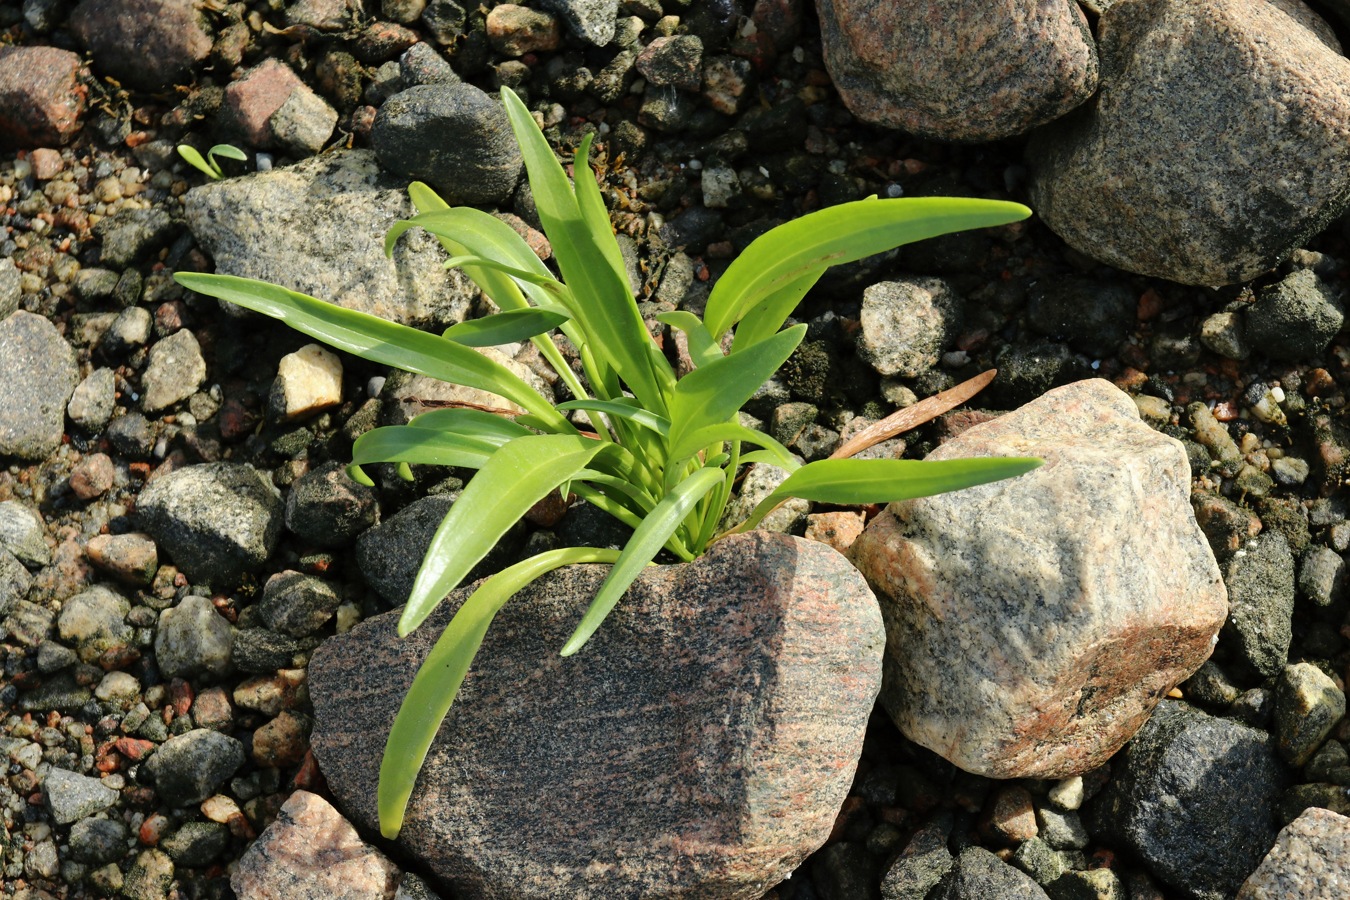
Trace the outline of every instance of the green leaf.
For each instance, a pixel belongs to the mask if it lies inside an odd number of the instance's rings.
[[[266,282],[233,276],[178,273],[173,277],[179,284],[204,295],[216,297],[277,318],[297,330],[337,348],[369,360],[449,382],[482,389],[511,400],[550,425],[550,430],[575,431],[551,404],[513,372],[476,351],[436,336],[370,315],[343,308]]]
[[[656,319],[687,334],[690,355],[696,366],[702,366],[722,357],[724,354],[708,332],[701,319],[687,311],[678,310],[657,314]]]
[[[456,612],[420,667],[400,707],[387,741],[380,768],[377,801],[381,835],[393,841],[402,829],[406,807],[433,740],[456,697],[494,617],[512,596],[542,575],[566,565],[582,563],[615,563],[620,551],[582,547],[547,551],[509,567],[483,581]]]
[[[612,225],[593,171],[589,164],[589,154],[594,134],[587,132],[574,155],[573,184],[579,210],[593,240],[615,273],[627,282],[626,270],[619,247],[613,236]]]
[[[642,408],[629,398],[613,400],[575,400],[558,404],[556,408],[561,411],[578,410],[595,411],[632,421],[663,436],[669,434],[670,422],[663,417]]]
[[[385,426],[373,430],[359,437],[352,447],[352,465],[393,462],[450,466],[477,469],[482,468],[494,452],[503,446],[503,441],[414,426]]]
[[[766,339],[778,331],[826,270],[826,266],[812,270],[774,291],[749,310],[737,326],[731,348],[733,354]]]
[[[688,374],[676,384],[670,406],[671,431],[670,444],[672,448],[684,446],[687,435],[703,427],[730,421],[766,380],[774,374],[790,356],[805,336],[806,325],[798,325],[786,330],[739,353],[712,361]]]
[[[208,153],[208,157],[222,157],[239,161],[247,161],[247,154],[241,149],[229,144],[216,144],[209,149]]]
[[[573,479],[606,444],[576,435],[547,435],[522,436],[497,449],[464,489],[436,531],[417,574],[408,602],[400,619],[398,631],[402,637],[418,626],[449,591],[453,590],[496,544],[501,537],[532,507],[563,482]]]
[[[674,488],[648,515],[634,532],[576,629],[561,651],[562,656],[569,656],[579,651],[599,627],[646,565],[650,563],[678,528],[685,517],[704,496],[727,477],[723,470],[703,467]]]
[[[717,443],[735,441],[750,443],[763,448],[773,464],[789,471],[795,470],[800,465],[793,457],[788,449],[769,435],[733,422],[721,422],[699,428],[685,434],[679,444],[670,448],[668,469],[707,447]],[[747,457],[742,460],[748,462],[753,461]]]
[[[761,302],[824,267],[855,261],[900,245],[948,233],[1018,221],[1030,215],[1030,209],[1015,203],[962,198],[904,198],[856,201],[819,210],[775,228],[753,241],[730,265],[717,282],[709,298],[704,322],[715,340],[741,320]],[[756,327],[762,332],[769,329],[763,324]]]
[[[444,338],[469,347],[487,347],[523,341],[552,330],[568,320],[568,316],[561,313],[535,308],[512,310],[462,322],[448,328],[443,334]]]
[[[752,529],[783,500],[794,497],[813,501],[847,505],[890,502],[928,496],[984,484],[1021,475],[1042,465],[1042,459],[1000,456],[937,461],[830,459],[813,462],[799,468],[756,506],[747,520],[732,531],[738,533]]]
[[[190,165],[213,180],[218,180],[222,177],[219,168],[208,162],[195,148],[185,144],[179,144],[176,149],[182,159]]]
[[[614,252],[606,248],[615,241],[607,225],[602,236],[594,232],[581,206],[582,201],[591,210],[590,200],[580,201],[527,108],[509,88],[502,88],[502,99],[526,166],[539,217],[552,244],[556,260],[575,301],[572,311],[586,333],[587,343],[601,366],[599,381],[606,382],[605,370],[613,370],[647,408],[659,414],[666,414],[666,392],[675,380],[663,358],[650,352],[654,347],[640,316],[625,275],[610,263]]]
[[[494,441],[499,445],[515,438],[531,435],[530,431],[510,418],[481,410],[465,408],[448,408],[434,410],[417,415],[409,422],[409,427],[443,430]]]

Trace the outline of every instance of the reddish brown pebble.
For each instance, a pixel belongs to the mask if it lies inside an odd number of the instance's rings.
[[[993,796],[980,823],[981,833],[994,842],[1009,845],[1017,845],[1038,835],[1038,830],[1032,798],[1026,788],[1016,785],[1009,785],[998,790]]]
[[[41,144],[63,145],[69,141],[79,127],[85,103],[85,89],[77,82],[82,60],[74,52],[50,47],[0,47],[0,146],[29,147]]]
[[[154,813],[145,819],[138,832],[138,838],[141,843],[147,846],[156,846],[162,838],[172,827],[172,822],[165,816],[159,813]]]
[[[85,457],[73,468],[68,482],[73,493],[82,500],[90,500],[100,496],[112,488],[114,484],[116,472],[112,459],[106,454],[95,453]]]
[[[32,173],[34,178],[40,181],[48,181],[64,169],[64,162],[59,151],[49,148],[37,148],[29,156],[29,160],[32,166]]]
[[[148,740],[129,737],[123,737],[116,740],[113,745],[114,749],[123,756],[132,761],[139,761],[155,749],[156,745]]]

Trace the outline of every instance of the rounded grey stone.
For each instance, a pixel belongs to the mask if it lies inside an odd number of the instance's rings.
[[[1277,675],[1284,668],[1292,638],[1292,619],[1295,597],[1294,559],[1285,537],[1277,532],[1265,532],[1248,544],[1243,553],[1234,555],[1225,568],[1224,580],[1228,590],[1230,610],[1222,631],[1222,638],[1239,656],[1246,669],[1267,678]]]
[[[262,599],[258,605],[259,613],[269,628],[298,637],[309,635],[323,626],[334,614],[341,601],[340,597],[331,586],[319,578],[294,571],[284,571],[272,576],[265,585]]]
[[[450,204],[493,205],[504,203],[515,189],[522,167],[522,159],[504,110],[497,101],[472,84],[446,82],[414,86],[388,99],[377,114],[370,139],[383,167],[393,172],[430,183]]]
[[[116,402],[116,383],[113,369],[103,367],[95,370],[76,387],[67,405],[67,413],[74,424],[91,432],[99,430],[107,424],[115,408]]]
[[[234,634],[234,627],[217,612],[209,598],[191,595],[186,597],[177,605],[161,611],[154,644],[156,659],[163,675],[167,677],[186,677],[205,673],[218,676],[228,673],[230,669]]]
[[[80,658],[86,662],[92,662],[106,651],[126,647],[134,638],[134,629],[124,621],[131,608],[130,601],[105,586],[97,585],[65,601],[57,618],[58,633],[63,641],[75,644]]]
[[[186,467],[151,481],[138,495],[137,516],[156,543],[192,581],[222,586],[234,586],[245,573],[261,565],[276,547],[282,528],[282,502],[276,488],[264,476],[247,465],[224,462]]]
[[[45,527],[40,514],[17,500],[0,501],[0,545],[26,565],[37,568],[47,565],[51,560],[51,552],[44,539]]]
[[[86,776],[60,768],[53,767],[48,772],[43,782],[43,791],[49,811],[57,825],[65,825],[107,809],[118,800],[118,793],[102,784],[99,779]]]
[[[859,355],[882,375],[913,378],[936,365],[950,341],[954,340],[963,323],[963,300],[945,280],[931,277],[916,277],[876,284],[864,290],[858,346]]]
[[[64,415],[67,404],[79,380],[79,371],[73,350],[47,318],[20,310],[0,321],[0,371],[5,372],[5,389],[0,392],[0,456],[14,456],[26,460],[42,460],[59,449],[64,429]]]
[[[142,408],[147,412],[157,412],[192,396],[206,378],[207,370],[198,341],[191,331],[183,329],[161,340],[150,348],[148,364],[142,375]]]
[[[1251,346],[1271,359],[1292,360],[1311,358],[1321,353],[1340,330],[1345,318],[1341,303],[1331,286],[1320,280],[1312,270],[1302,268],[1292,273],[1280,282],[1261,291],[1256,302],[1247,307],[1245,318],[1245,335]]]
[[[1346,696],[1332,679],[1311,663],[1298,663],[1285,667],[1276,683],[1274,694],[1274,716],[1278,748],[1284,760],[1297,769],[1307,763],[1344,716],[1346,711]]]
[[[209,729],[197,729],[167,740],[144,766],[154,781],[157,793],[164,804],[176,808],[199,803],[213,794],[215,790],[238,770],[245,760],[243,745],[236,739]]]
[[[378,521],[379,507],[375,489],[354,482],[340,463],[331,462],[305,474],[293,484],[286,500],[285,521],[288,528],[298,537],[319,547],[341,547]]]
[[[71,829],[69,840],[71,856],[76,861],[96,866],[119,860],[127,853],[127,828],[117,819],[89,817],[75,822]]]

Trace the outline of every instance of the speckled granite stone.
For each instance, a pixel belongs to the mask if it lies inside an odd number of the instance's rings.
[[[1037,133],[1027,151],[1033,170],[1030,205],[1052,230],[1080,252],[1119,268],[1188,284],[1223,285],[1249,281],[1270,268],[1344,211],[1350,188],[1350,62],[1325,41],[1325,30],[1307,27],[1313,14],[1290,15],[1293,4],[1253,0],[1141,0],[1113,3],[1097,24],[1102,88],[1089,106]]]
[[[400,879],[400,870],[378,850],[364,843],[351,825],[323,798],[303,790],[294,792],[280,810],[278,817],[246,851],[231,878],[231,886],[240,900],[392,900]]]
[[[1046,465],[1017,479],[892,505],[869,525],[852,549],[855,562],[878,593],[889,634],[882,702],[905,735],[968,771],[992,777],[1065,777],[1092,769],[1114,754],[1145,721],[1159,698],[1207,659],[1228,608],[1216,562],[1189,506],[1190,475],[1183,445],[1140,423],[1134,401],[1103,379],[1061,387],[1014,412],[969,429],[931,453],[930,460],[977,456],[1040,456]]]
[[[989,141],[1020,134],[1065,114],[1089,98],[1097,86],[1097,56],[1085,16],[1071,0],[931,0],[901,3],[872,0],[816,0],[827,67],[841,96],[852,113],[864,121],[947,141]]]
[[[1350,895],[1350,818],[1314,806],[1281,831],[1274,846],[1237,893],[1236,900],[1284,900],[1297,897],[1301,900],[1340,900]]]
[[[882,619],[862,578],[837,553],[817,543],[756,532],[726,539],[695,563],[647,570],[580,654],[561,659],[559,651],[606,572],[605,566],[576,567],[547,576],[515,597],[496,618],[421,774],[398,845],[465,900],[552,898],[758,898],[824,842],[848,790],[880,679]],[[405,642],[395,636],[396,613],[379,616],[322,645],[308,669],[317,722],[310,742],[338,803],[360,827],[376,829],[375,790],[384,738],[415,670],[466,591],[461,590]]]

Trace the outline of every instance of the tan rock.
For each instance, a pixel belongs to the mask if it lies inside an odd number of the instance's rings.
[[[905,735],[971,772],[993,777],[1066,777],[1093,769],[1115,753],[1147,719],[1158,699],[1207,659],[1228,610],[1221,573],[1189,506],[1190,473],[1182,444],[1141,424],[1133,400],[1104,380],[1089,380],[1054,390],[1029,405],[967,431],[937,448],[930,460],[975,456],[1040,456],[1045,466],[1021,477],[962,491],[893,504],[870,524],[853,549],[853,559],[877,592],[887,622],[888,650],[882,702]]]
[[[291,421],[308,416],[341,403],[343,366],[338,356],[317,344],[309,344],[283,357],[279,362],[278,374],[272,386],[271,405],[284,421]]]

